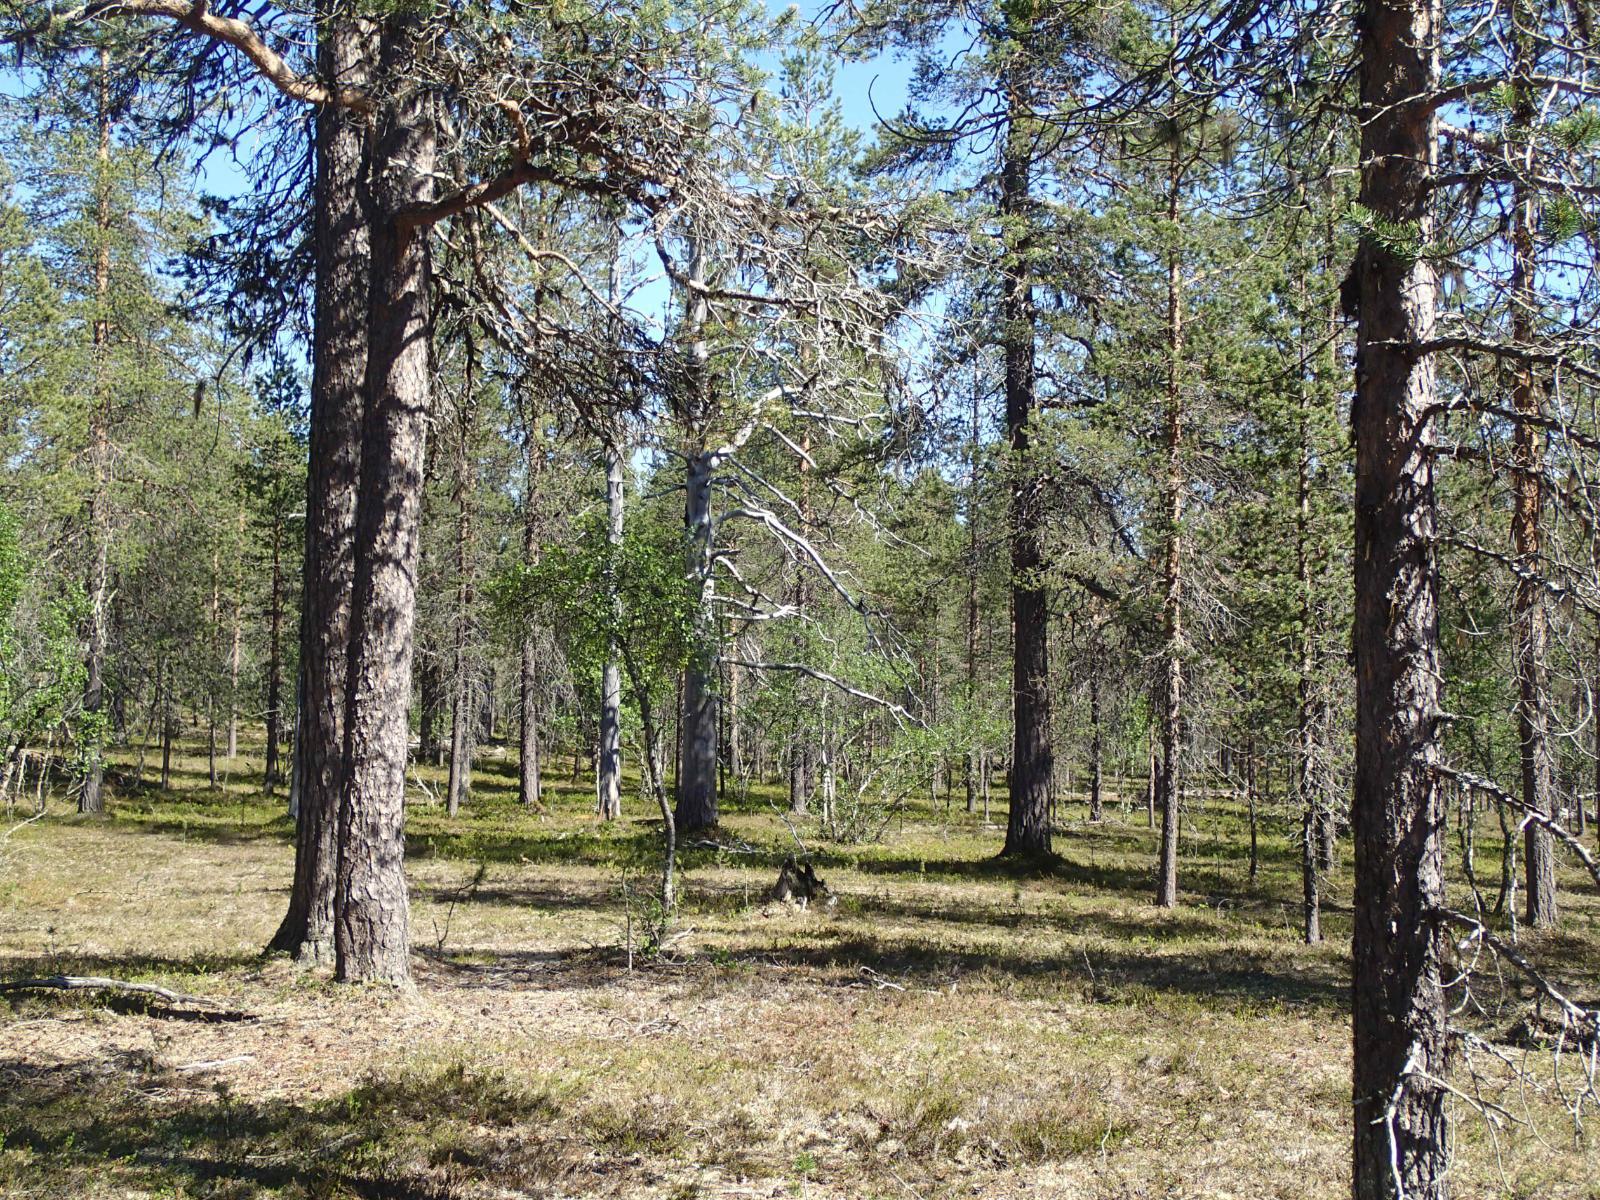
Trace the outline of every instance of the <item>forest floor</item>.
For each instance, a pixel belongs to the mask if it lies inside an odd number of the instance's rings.
[[[0,845],[0,980],[64,972],[154,982],[250,1013],[250,1020],[216,1021],[199,1009],[101,993],[28,992],[0,997],[0,1195],[48,1197],[359,1197],[406,1200],[515,1196],[913,1198],[959,1197],[1341,1197],[1349,1194],[1348,872],[1335,872],[1322,946],[1299,942],[1297,829],[1281,817],[1264,825],[1260,878],[1248,882],[1243,815],[1217,798],[1194,804],[1183,842],[1181,908],[1163,913],[1149,903],[1155,838],[1138,807],[1091,826],[1080,803],[1062,806],[1055,861],[1019,871],[994,862],[1004,828],[932,805],[895,821],[875,844],[812,846],[837,906],[800,911],[764,902],[792,836],[760,789],[726,817],[723,849],[692,848],[684,855],[684,902],[669,955],[630,956],[654,886],[659,832],[635,797],[620,823],[596,823],[588,786],[550,778],[544,816],[516,807],[514,763],[490,750],[469,806],[453,821],[420,792],[408,816],[416,994],[347,988],[260,952],[284,910],[292,866],[291,827],[280,806],[241,781],[209,791],[200,757],[182,757],[174,791],[121,791],[102,820],[52,814]],[[1480,1026],[1546,1082],[1508,1090],[1494,1057],[1479,1053],[1455,1085],[1499,1095],[1513,1118],[1496,1129],[1458,1103],[1458,1196],[1600,1197],[1600,1150],[1560,1108],[1547,1055],[1507,1042],[1526,1001],[1482,986]],[[1600,990],[1600,904],[1571,877],[1562,932],[1528,940],[1584,998]],[[1480,874],[1499,869],[1480,849]]]

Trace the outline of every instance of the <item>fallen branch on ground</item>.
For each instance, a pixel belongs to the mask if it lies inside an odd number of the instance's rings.
[[[208,1060],[179,1065],[172,1068],[174,1072],[181,1073],[203,1072],[210,1071],[226,1066],[255,1060],[254,1056],[249,1054],[243,1054],[220,1059]]]
[[[57,976],[23,979],[0,984],[0,994],[26,990],[103,990],[130,994],[149,995],[173,1005],[191,1005],[200,1006],[219,1019],[245,1020],[253,1018],[253,1014],[224,1008],[216,1002],[207,998],[183,994],[157,985],[118,980],[105,977],[78,977],[61,975]]]

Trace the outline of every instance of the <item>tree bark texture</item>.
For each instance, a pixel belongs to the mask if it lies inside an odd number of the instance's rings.
[[[303,706],[300,724],[302,776],[294,874],[289,909],[268,947],[313,965],[333,961],[337,818],[344,764],[344,728],[356,509],[368,336],[370,236],[357,192],[365,155],[362,122],[343,110],[328,107],[317,114],[315,128],[315,275],[312,404],[302,619]],[[323,24],[317,53],[325,77],[357,88],[367,82],[375,39],[369,24],[349,21]]]
[[[1437,775],[1441,730],[1434,457],[1428,412],[1436,400],[1435,359],[1415,348],[1435,336],[1437,281],[1432,260],[1423,253],[1432,234],[1430,184],[1436,164],[1436,120],[1429,96],[1439,84],[1438,40],[1442,18],[1437,0],[1366,0],[1360,17],[1361,203],[1389,229],[1415,235],[1411,248],[1369,235],[1360,249],[1357,380],[1352,419],[1356,469],[1355,560],[1356,758],[1352,810],[1355,850],[1353,1009],[1353,1196],[1359,1200],[1441,1200],[1448,1195],[1445,1090],[1447,1043],[1440,963],[1444,940],[1434,911],[1443,899],[1443,804]]]
[[[687,483],[686,522],[691,568],[699,584],[695,639],[685,671],[681,760],[676,816],[678,831],[688,833],[714,825],[718,819],[717,781],[719,704],[717,677],[719,655],[712,606],[714,583],[712,572],[712,455],[702,453],[691,460]]]
[[[430,261],[427,231],[405,226],[394,214],[431,201],[436,154],[431,96],[414,91],[397,97],[378,118],[368,197],[372,237],[371,302],[345,732],[346,770],[339,810],[339,857],[336,903],[336,976],[341,980],[409,984],[409,917],[404,865],[404,801],[421,498],[430,396]],[[383,32],[381,58],[386,77],[403,77],[413,54],[414,31],[406,18],[394,18]]]
[[[1000,212],[1008,241],[1002,296],[1005,414],[1012,472],[1010,541],[1013,635],[1013,743],[1008,820],[1003,855],[1048,854],[1052,849],[1050,802],[1054,767],[1051,737],[1047,595],[1041,580],[1041,482],[1030,459],[1031,425],[1036,399],[1035,304],[1025,225],[1032,219],[1031,175],[1032,139],[1024,121],[1031,98],[1025,68],[1017,65],[1006,80],[1008,113],[1000,176]]]

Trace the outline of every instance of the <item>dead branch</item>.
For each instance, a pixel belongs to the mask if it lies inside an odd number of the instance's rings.
[[[190,1005],[202,1007],[218,1019],[233,1020],[254,1020],[254,1014],[224,1008],[215,1001],[207,998],[180,993],[158,985],[125,981],[104,977],[80,977],[59,975],[49,977],[29,978],[0,984],[0,994],[29,990],[95,990],[152,996],[173,1005]]]
[[[1486,778],[1437,763],[1435,770],[1439,775],[1456,780],[1470,789],[1478,790],[1523,813],[1523,823],[1533,823],[1545,829],[1570,849],[1578,857],[1599,888],[1600,886],[1600,864],[1580,839],[1552,817],[1530,806],[1521,798],[1505,790]]]

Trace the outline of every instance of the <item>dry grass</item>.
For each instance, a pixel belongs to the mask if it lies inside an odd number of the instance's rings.
[[[218,1024],[107,997],[41,993],[0,1002],[0,1193],[8,1196],[623,1197],[1336,1197],[1348,1193],[1347,916],[1334,904],[1323,947],[1300,946],[1288,826],[1267,829],[1261,880],[1246,887],[1239,814],[1221,803],[1198,810],[1185,844],[1183,908],[1163,915],[1147,902],[1154,839],[1137,812],[1091,828],[1067,805],[1057,861],[1014,874],[991,861],[1000,835],[961,813],[911,813],[877,846],[818,846],[818,869],[842,898],[833,912],[773,911],[761,902],[790,836],[760,794],[726,828],[758,851],[691,849],[675,957],[629,965],[622,947],[631,899],[649,887],[658,834],[647,820],[597,826],[584,787],[552,779],[552,813],[534,817],[513,805],[511,764],[490,758],[470,807],[453,823],[419,797],[410,831],[418,992],[409,998],[339,987],[258,953],[283,911],[292,858],[287,820],[243,783],[206,792],[201,760],[185,758],[178,790],[117,795],[109,819],[50,818],[15,835],[0,862],[0,979],[57,970],[156,981],[253,1011],[257,1021]],[[1530,1124],[1500,1131],[1497,1148],[1473,1113],[1462,1110],[1457,1167],[1461,1196],[1595,1197],[1600,1154],[1546,1096],[1518,1091],[1511,1107]],[[1600,908],[1571,879],[1565,930],[1547,946],[1582,996],[1595,994]],[[1504,1035],[1524,1009],[1509,993],[1483,1023]]]

